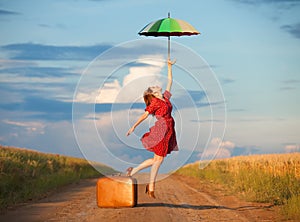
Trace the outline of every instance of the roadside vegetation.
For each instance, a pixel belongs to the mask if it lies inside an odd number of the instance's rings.
[[[244,156],[215,160],[209,163],[209,165],[203,169],[199,169],[200,162],[187,165],[177,171],[176,173],[184,175],[196,177],[202,180],[206,180],[215,183],[221,184],[228,188],[232,192],[238,193],[243,198],[249,201],[273,203],[272,204],[281,206],[281,212],[286,219],[300,219],[300,153],[293,153],[289,154],[278,154],[262,155]]]
[[[0,212],[4,211],[7,208],[23,202],[41,198],[47,195],[47,193],[53,191],[61,186],[76,182],[81,179],[99,177],[103,176],[86,161],[87,160],[77,158],[64,156],[56,154],[48,154],[30,150],[19,148],[8,147],[0,146]],[[115,171],[111,168],[97,163],[97,169],[106,174],[114,173]]]

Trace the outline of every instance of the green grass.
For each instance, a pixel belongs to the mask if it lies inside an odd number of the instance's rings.
[[[212,161],[205,169],[199,169],[199,163],[188,165],[178,170],[176,173],[188,176],[196,177],[200,179],[224,185],[228,189],[233,193],[237,193],[243,198],[249,201],[270,203],[281,206],[282,212],[286,219],[300,219],[300,180],[299,176],[300,168],[300,153],[292,155],[279,154],[273,156],[269,155],[267,157],[263,155],[259,156],[239,157]]]
[[[300,195],[293,195],[292,197],[285,201],[287,202],[283,205],[281,212],[285,215],[285,217],[288,219],[300,219]]]
[[[99,172],[92,167],[87,160],[54,154],[47,154],[30,150],[0,146],[0,211],[3,211],[7,208],[14,205],[31,200],[38,199],[44,196],[49,192],[54,190],[62,186],[79,181],[80,179],[98,177],[102,176]],[[111,168],[97,163],[97,169],[101,169],[102,173],[108,174],[116,172]]]

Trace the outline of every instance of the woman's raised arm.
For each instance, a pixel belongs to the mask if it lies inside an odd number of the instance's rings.
[[[176,60],[175,60],[172,62],[169,58],[168,60],[168,81],[167,85],[166,90],[170,92],[171,90],[173,80],[172,73],[172,65],[176,63]]]

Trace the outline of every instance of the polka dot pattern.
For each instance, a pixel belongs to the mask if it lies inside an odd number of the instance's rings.
[[[160,156],[164,157],[169,154],[173,151],[177,151],[178,149],[176,137],[175,127],[175,123],[173,118],[171,115],[172,109],[172,105],[170,101],[172,94],[166,90],[163,95],[164,100],[159,99],[157,98],[153,98],[149,106],[146,107],[145,111],[147,111],[151,114],[155,116],[157,120],[154,125],[154,126],[150,128],[150,131],[144,134],[141,139],[143,146],[148,150]]]

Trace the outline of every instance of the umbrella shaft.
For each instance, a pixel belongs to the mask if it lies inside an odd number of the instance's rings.
[[[170,36],[168,36],[168,60],[170,60]]]

